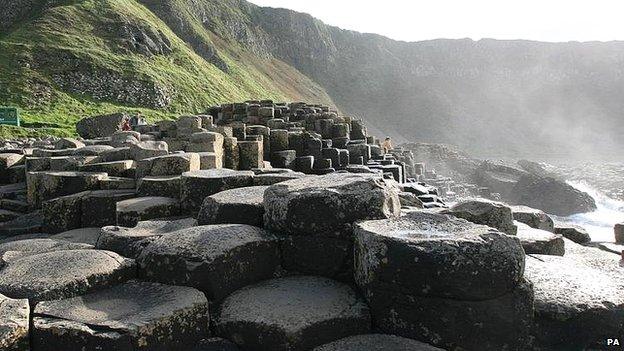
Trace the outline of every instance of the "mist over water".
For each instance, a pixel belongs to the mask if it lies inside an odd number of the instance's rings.
[[[594,242],[614,242],[614,235],[613,228],[616,223],[624,222],[624,202],[611,198],[600,192],[583,181],[568,181],[568,184],[579,190],[587,193],[595,199],[597,207],[595,211],[587,213],[577,214],[567,217],[551,216],[555,219],[561,221],[578,225],[586,229]]]

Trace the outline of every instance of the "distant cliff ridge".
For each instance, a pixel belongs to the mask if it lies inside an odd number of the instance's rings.
[[[279,97],[312,101],[316,98],[335,105],[342,111],[363,117],[377,134],[389,134],[399,141],[413,141],[453,143],[477,155],[539,158],[558,157],[622,157],[614,151],[624,146],[620,136],[624,131],[621,115],[624,110],[624,42],[548,43],[526,41],[468,40],[435,40],[411,43],[395,41],[378,35],[362,34],[326,25],[309,15],[282,9],[262,8],[241,0],[138,0],[147,9],[139,8],[134,0],[86,0],[73,2],[68,6],[89,14],[83,21],[90,22],[108,19],[88,3],[118,11],[132,7],[134,16],[120,16],[131,23],[152,23],[173,43],[172,52],[160,56],[171,57],[188,50],[197,55],[185,70],[192,71],[192,64],[207,68],[198,70],[202,84],[184,79],[172,84],[181,75],[175,70],[166,75],[161,72],[147,72],[157,78],[154,85],[170,93],[168,106],[151,106],[156,109],[183,110],[186,103],[193,109],[228,99],[253,98],[272,90]],[[51,38],[70,30],[50,31],[51,18],[59,14],[59,9],[47,9],[21,18],[28,18]],[[123,67],[125,76],[137,73],[137,79],[145,83],[144,72],[131,65]],[[14,25],[11,32],[0,39],[15,43],[20,30]],[[193,91],[211,89],[213,93],[197,96]],[[97,48],[121,56],[109,46]],[[122,101],[126,106],[135,102]]]

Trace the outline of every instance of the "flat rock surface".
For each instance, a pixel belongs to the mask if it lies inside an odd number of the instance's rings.
[[[93,249],[92,245],[80,243],[75,243],[49,238],[41,238],[37,239],[27,239],[0,244],[0,261],[3,263],[7,263],[26,256],[35,255],[41,253],[66,250],[85,249]]]
[[[171,286],[155,283],[131,281],[108,289],[82,296],[60,300],[42,302],[37,305],[34,311],[34,319],[33,344],[38,349],[53,350],[55,346],[67,350],[79,350],[96,346],[105,349],[126,350],[131,345],[133,350],[172,349],[176,346],[186,350],[208,334],[208,309],[206,297],[199,291],[190,287]]]
[[[563,257],[536,255],[527,257],[525,277],[534,284],[536,316],[538,320],[540,339],[547,344],[586,346],[614,335],[620,335],[624,327],[624,269],[619,264],[619,257],[596,248],[583,247],[566,239],[566,253]]]
[[[135,275],[135,266],[133,260],[126,259],[112,252],[100,250],[67,250],[43,253],[24,257],[11,262],[0,271],[0,293],[13,298],[27,298],[33,301],[37,301],[69,297],[81,294],[118,283],[131,278]]]
[[[472,199],[462,201],[450,208],[446,213],[451,214],[457,217],[462,218],[477,224],[487,225],[510,235],[516,234],[516,228],[513,222],[513,217],[511,208],[503,203],[482,199]]]
[[[30,310],[28,300],[24,299],[12,299],[0,294],[0,350],[19,351],[29,349],[29,316]]]
[[[340,230],[358,220],[388,218],[398,216],[401,208],[398,193],[398,187],[378,177],[344,173],[340,174],[336,173],[322,176],[301,178],[280,183],[271,186],[266,190],[264,198],[265,209],[264,220],[266,228],[298,235],[317,235],[330,234]]]
[[[526,254],[533,254],[554,255],[563,256],[565,253],[565,247],[563,237],[562,235],[557,234],[547,231],[533,228],[523,223],[516,222],[518,229],[517,236],[521,242]]]
[[[524,252],[517,238],[507,235],[487,226],[474,224],[451,216],[426,212],[412,211],[397,219],[363,221],[356,224],[355,233],[356,282],[363,288],[381,288],[399,291],[409,294],[473,300],[494,298],[513,290],[521,280],[524,268]]]
[[[232,224],[228,225],[211,225],[188,228],[157,238],[143,249],[138,259],[140,266],[140,274],[148,279],[170,284],[192,286],[204,291],[211,300],[220,300],[235,290],[247,285],[272,277],[279,262],[278,241],[275,236],[259,228],[247,225]]]
[[[312,348],[327,342],[351,335],[366,333],[370,327],[370,317],[368,307],[347,285],[325,278],[310,276],[296,276],[265,281],[256,285],[246,287],[232,294],[223,302],[218,319],[217,326],[221,332],[244,349],[296,350]]]
[[[99,237],[101,232],[101,228],[97,227],[93,227],[89,228],[81,228],[68,231],[57,234],[50,237],[51,239],[60,240],[66,241],[74,243],[82,243],[91,245],[95,245]]]
[[[117,226],[109,226],[101,228],[101,234],[96,244],[96,248],[100,249],[112,251],[126,257],[136,257],[142,248],[150,243],[149,239],[194,226],[196,224],[196,220],[192,218],[185,218],[177,219],[173,218],[171,219],[142,221],[138,222],[137,226],[132,228]]]
[[[414,340],[392,335],[380,334],[365,334],[345,338],[317,347],[313,351],[443,351],[442,349]]]

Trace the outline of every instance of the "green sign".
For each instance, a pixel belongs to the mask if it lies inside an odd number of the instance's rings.
[[[0,107],[0,124],[2,124],[20,126],[20,123],[19,112],[17,108],[7,107]]]

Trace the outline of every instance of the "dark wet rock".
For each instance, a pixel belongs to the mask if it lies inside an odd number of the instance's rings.
[[[25,351],[29,350],[29,317],[30,309],[28,300],[24,299],[12,299],[0,294],[0,349],[7,351]]]
[[[180,204],[177,199],[164,197],[140,197],[117,202],[116,206],[117,216],[117,225],[121,226],[130,227],[136,226],[139,221],[178,216],[180,213]]]
[[[352,335],[367,333],[370,329],[370,316],[368,308],[352,289],[346,285],[324,278],[309,276],[296,276],[265,281],[256,285],[246,287],[232,294],[222,303],[217,320],[217,328],[220,333],[239,345],[242,349],[267,350],[304,350],[313,348],[331,341]]]
[[[512,235],[516,234],[517,229],[513,222],[513,217],[511,208],[503,203],[491,201],[483,199],[472,199],[462,201],[450,208],[446,213],[472,222],[478,224],[486,225],[497,229],[505,233]]]
[[[442,349],[437,348],[422,342],[392,335],[380,334],[364,334],[345,338],[315,348],[314,351],[442,351]]]
[[[414,211],[397,219],[362,221],[355,226],[355,253],[356,281],[360,287],[374,292],[378,289],[391,290],[416,295],[468,300],[492,299],[512,291],[521,282],[524,266],[524,253],[518,239],[486,226],[478,225],[446,215]]]
[[[138,258],[141,276],[147,279],[169,284],[192,286],[204,291],[210,300],[219,301],[232,292],[244,286],[272,277],[279,263],[278,242],[275,236],[259,228],[246,225],[234,224],[232,225],[214,225],[194,227],[159,237],[144,248]]]
[[[526,254],[533,254],[552,255],[563,256],[565,252],[564,240],[562,235],[557,234],[547,231],[533,228],[523,223],[517,222],[516,221],[518,229],[517,236],[520,240]]]
[[[34,302],[75,296],[116,284],[134,277],[135,273],[135,265],[133,260],[126,259],[112,252],[96,250],[65,250],[38,254],[21,258],[11,262],[0,271],[0,293],[13,298],[27,298]]]
[[[526,206],[512,206],[513,219],[517,221],[525,224],[533,228],[547,231],[552,232],[554,231],[554,223],[551,217],[542,211],[538,209],[534,209]]]
[[[99,249],[112,251],[126,257],[135,258],[139,255],[140,251],[154,239],[160,236],[195,226],[197,222],[192,218],[184,218],[180,219],[174,218],[169,219],[140,221],[136,226],[131,228],[116,226],[103,227],[95,247]]]
[[[567,223],[557,222],[554,227],[554,233],[559,234],[568,239],[576,243],[583,244],[591,242],[591,237],[587,231],[582,227]]]
[[[204,295],[199,291],[190,287],[170,286],[155,283],[131,281],[111,288],[86,295],[61,300],[41,302],[34,309],[32,340],[34,350],[65,350],[69,351],[98,350],[189,350],[208,334],[208,304]]]
[[[459,300],[433,297],[425,297],[380,290],[368,293],[367,297],[376,326],[381,332],[420,340],[448,350],[522,350],[531,349],[530,329],[533,321],[533,294],[531,284],[522,281],[513,291],[493,299],[474,301]]]
[[[204,170],[182,173],[180,197],[183,209],[194,215],[198,212],[203,202],[206,197],[223,191],[243,187],[252,186],[254,173],[250,171],[236,171],[228,169],[214,169],[210,170]]]
[[[561,216],[569,216],[578,213],[593,212],[596,208],[596,204],[594,199],[588,194],[578,190],[564,182],[551,177],[538,177],[531,175],[527,175],[520,178],[514,188],[514,203],[540,209],[548,213]]]
[[[619,256],[595,248],[582,246],[566,240],[566,253],[563,257],[540,255],[527,258],[525,276],[533,283],[535,292],[536,336],[539,343],[546,349],[583,349],[598,345],[606,340],[620,335],[624,329],[624,280],[619,262]]]
[[[614,238],[616,243],[620,244],[624,243],[624,223],[619,223],[614,225]]]
[[[311,274],[328,277],[342,281],[349,282],[353,281],[353,243],[351,239],[289,235],[282,235],[281,246],[282,264],[283,268],[291,272]]]
[[[213,224],[225,224],[229,223],[236,224],[245,224],[262,227],[264,210],[263,201],[264,192],[269,186],[253,186],[227,190],[220,192],[205,198],[198,215],[198,225]]]
[[[9,236],[39,233],[43,232],[43,214],[39,211],[34,211],[23,215],[13,220],[2,223],[0,223],[0,236]]]

